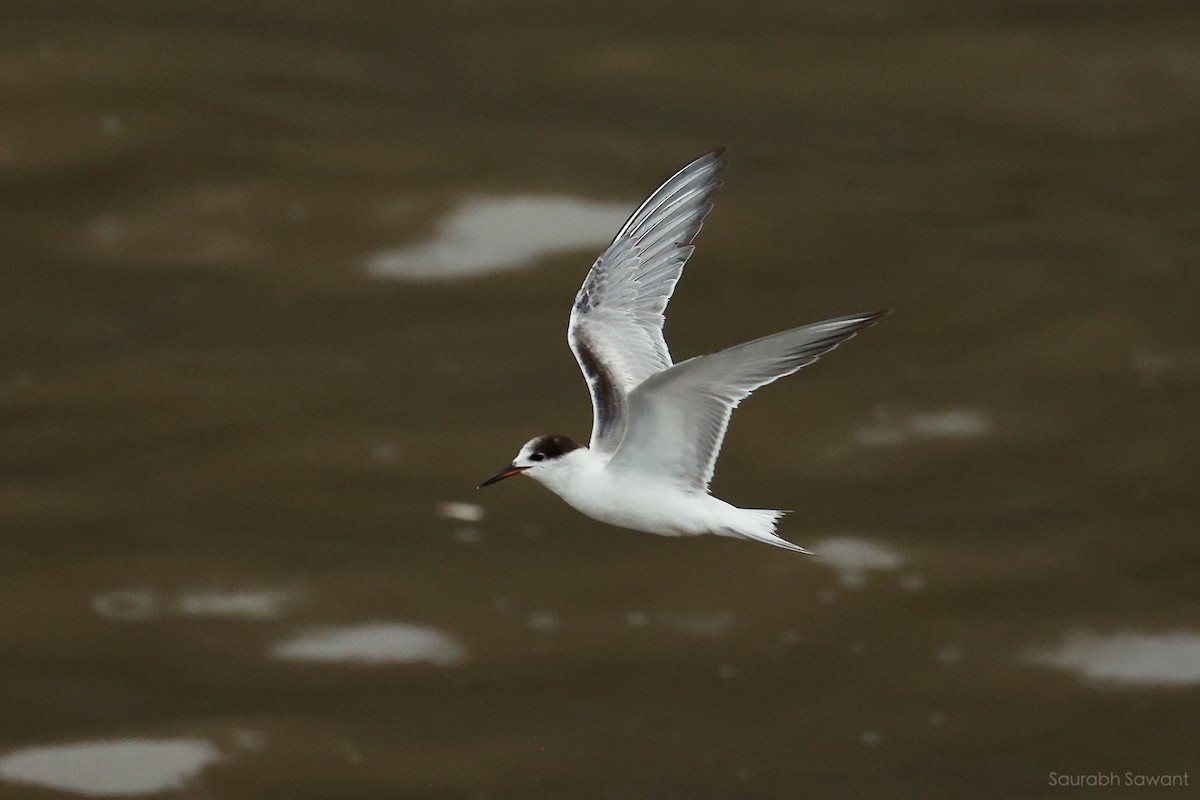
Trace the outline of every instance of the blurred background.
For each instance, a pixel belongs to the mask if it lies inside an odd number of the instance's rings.
[[[1199,480],[1200,476],[1200,157],[1200,16],[1193,2],[1036,0],[717,3],[53,2],[7,0],[0,24],[0,797],[686,799],[1081,796],[1063,776],[1200,774]],[[676,169],[716,145],[729,145],[724,183],[671,307],[666,333],[677,359],[822,318],[885,307],[896,313],[815,366],[754,396],[734,417],[713,490],[739,506],[793,508],[780,533],[820,554],[814,558],[729,539],[672,540],[610,528],[580,516],[530,480],[474,489],[537,433],[588,437],[591,407],[564,335],[571,300],[594,258],[632,208]],[[1127,785],[1113,796],[1162,796]]]

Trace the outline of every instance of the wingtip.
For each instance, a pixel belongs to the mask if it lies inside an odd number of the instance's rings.
[[[819,557],[815,552],[780,537],[778,542],[767,542],[786,550],[808,556]]]
[[[892,314],[894,310],[889,308],[871,312],[867,316],[871,322],[876,322]]]
[[[879,311],[864,312],[846,317],[847,321],[856,321],[863,328],[871,326],[875,324],[882,319],[892,314],[893,309],[884,309]]]
[[[891,309],[878,310],[880,311],[861,312],[831,319],[817,324],[822,325],[830,325],[850,328],[857,332],[871,326],[892,313]]]
[[[718,146],[708,151],[694,160],[689,166],[713,166],[715,170],[719,170],[727,164],[724,156],[728,148],[724,146]],[[719,188],[719,181],[717,185]]]

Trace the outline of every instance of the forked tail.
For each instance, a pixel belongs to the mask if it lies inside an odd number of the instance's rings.
[[[789,512],[778,510],[754,509],[739,509],[736,525],[725,527],[730,536],[761,542],[796,552],[812,555],[813,553],[778,536],[775,532],[778,520]]]

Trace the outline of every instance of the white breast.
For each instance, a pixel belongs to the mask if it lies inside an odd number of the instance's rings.
[[[531,474],[578,511],[602,522],[639,531],[672,536],[719,532],[733,521],[734,507],[705,493],[685,490],[670,484],[658,482],[645,475],[607,469],[608,459],[597,456],[583,447],[561,459],[564,463],[542,474]]]

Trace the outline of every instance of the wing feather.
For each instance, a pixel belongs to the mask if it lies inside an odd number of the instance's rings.
[[[590,445],[593,452],[612,453],[623,436],[629,394],[647,378],[673,365],[663,334],[663,313],[693,248],[691,244],[711,207],[710,198],[720,184],[715,177],[722,166],[723,148],[705,154],[677,172],[636,209],[589,272],[574,302],[568,330],[568,341],[588,383],[593,403],[593,427]]]
[[[774,334],[712,354],[692,358],[649,377],[628,396],[626,433],[608,466],[613,469],[625,469],[671,480],[686,489],[707,490],[733,409],[754,390],[807,366],[887,313],[881,312],[841,317]]]

